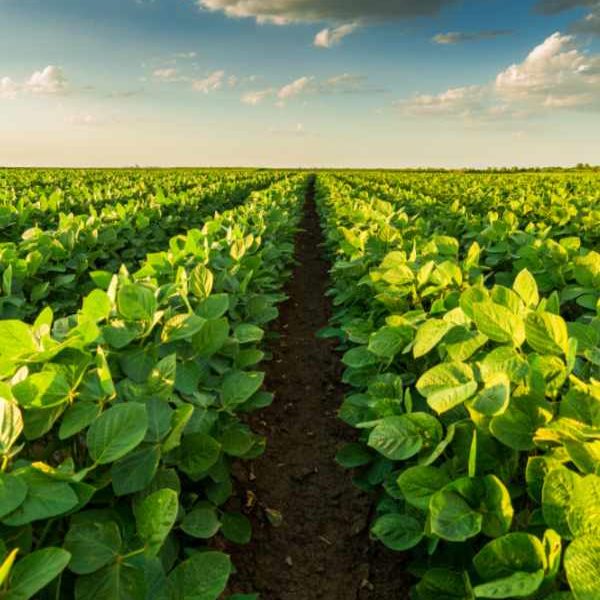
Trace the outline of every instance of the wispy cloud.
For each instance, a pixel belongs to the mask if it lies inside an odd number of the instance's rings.
[[[225,78],[225,70],[218,70],[208,75],[206,78],[194,80],[192,84],[193,90],[206,94],[219,90],[223,85]]]
[[[471,32],[450,32],[437,34],[431,39],[434,43],[442,45],[452,45],[469,42],[474,42],[492,39],[509,35],[513,33],[511,30],[481,30],[483,31]]]
[[[349,23],[331,28],[326,28],[317,33],[314,40],[314,46],[321,48],[330,48],[339,44],[340,44],[343,39],[357,30],[359,26],[358,23]]]

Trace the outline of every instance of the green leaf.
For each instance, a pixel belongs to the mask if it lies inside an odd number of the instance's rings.
[[[231,561],[227,555],[219,552],[208,551],[197,553],[176,567],[169,576],[170,588],[178,600],[217,600],[225,588],[232,569]]]
[[[479,331],[485,335],[490,339],[502,343],[511,343],[518,348],[525,340],[525,328],[523,319],[502,305],[490,301],[474,303],[472,307],[473,313],[473,319]]]
[[[111,471],[112,485],[116,496],[121,496],[138,492],[147,487],[153,479],[159,464],[161,454],[160,449],[156,446],[148,446],[134,451],[126,455],[112,465]]]
[[[12,526],[24,525],[35,521],[47,519],[67,513],[78,504],[78,498],[68,483],[52,479],[32,468],[28,468],[21,471],[17,471],[13,475],[21,480],[26,486],[27,494],[23,502],[12,512],[3,518],[3,523]]]
[[[255,342],[259,342],[263,339],[264,335],[264,330],[257,326],[252,324],[244,323],[237,326],[234,331],[234,337],[238,340],[240,344],[243,344]]]
[[[0,395],[0,455],[4,455],[9,453],[12,447],[23,431],[23,418],[19,407],[16,403],[4,398]]]
[[[373,460],[373,455],[363,444],[357,443],[350,443],[345,445],[342,449],[337,452],[335,459],[338,464],[345,468],[354,468],[366,465]]]
[[[101,409],[99,405],[92,402],[82,401],[74,404],[64,413],[60,423],[59,432],[59,439],[64,440],[78,433],[90,425],[99,415]]]
[[[148,321],[152,320],[156,311],[156,299],[153,292],[148,288],[138,284],[127,284],[119,288],[117,296],[117,307],[119,312],[124,319],[132,321]]]
[[[455,327],[455,324],[437,319],[430,319],[420,326],[417,332],[413,349],[413,357],[418,358],[427,354],[438,345],[449,331]]]
[[[121,561],[117,561],[92,574],[81,576],[76,580],[75,589],[75,600],[145,600],[147,589],[144,572],[140,569]]]
[[[58,371],[43,371],[31,375],[24,380],[13,386],[12,391],[14,396],[21,406],[28,408],[50,408],[61,405],[69,400],[71,391],[71,387],[69,382],[63,373]]]
[[[226,317],[221,319],[207,320],[201,330],[192,337],[192,345],[199,356],[204,357],[209,357],[219,352],[227,340],[229,335],[229,323]]]
[[[216,509],[211,506],[202,506],[194,509],[186,515],[181,525],[181,529],[187,534],[193,537],[203,539],[208,539],[212,537],[219,531],[221,524]]]
[[[217,461],[221,453],[221,446],[213,437],[200,433],[194,433],[184,437],[180,448],[181,456],[179,468],[184,472],[192,477],[203,473],[213,466]]]
[[[0,350],[0,355],[12,359],[25,355],[37,352],[38,348],[31,327],[23,322],[15,320],[0,320],[0,339],[2,342],[2,346]]]
[[[527,343],[537,352],[544,354],[556,354],[558,355],[567,354],[568,350],[569,336],[566,322],[560,316],[547,312],[530,312],[525,323]]]
[[[420,509],[425,511],[428,509],[430,500],[433,494],[440,490],[450,482],[450,478],[444,471],[432,466],[414,466],[405,470],[398,478],[398,485],[407,503]]]
[[[459,405],[476,393],[478,386],[471,367],[464,363],[453,362],[438,364],[423,374],[417,382],[416,386],[419,393],[425,397],[430,407],[439,414],[446,412]]]
[[[567,579],[576,600],[597,600],[600,596],[600,535],[585,535],[574,540],[567,548],[564,559],[564,567],[567,575]]]
[[[577,537],[584,535],[593,534],[600,536],[600,476],[591,474],[577,480],[576,479],[575,492],[570,499],[571,501],[569,509],[568,518],[569,529]]]
[[[222,533],[228,540],[234,543],[244,545],[250,542],[252,534],[252,528],[249,519],[241,513],[231,512],[225,512],[221,518],[222,524]]]
[[[495,373],[486,380],[484,389],[475,396],[469,405],[472,409],[485,416],[492,417],[501,414],[507,409],[510,399],[510,381],[507,375],[503,373]]]
[[[72,556],[68,569],[77,574],[82,575],[95,572],[116,559],[119,553],[122,542],[118,525],[113,521],[93,522],[85,521],[80,523],[73,524],[65,536],[64,547]]]
[[[424,536],[423,526],[415,519],[409,515],[392,513],[381,516],[376,520],[371,529],[372,535],[380,541],[387,547],[396,551],[405,551],[416,546],[422,540]]]
[[[531,273],[526,269],[523,269],[517,276],[513,285],[513,289],[521,298],[527,307],[534,308],[539,304],[539,296],[538,287],[535,279]]]
[[[138,534],[140,538],[147,546],[150,554],[155,555],[159,550],[175,523],[179,508],[178,494],[174,490],[167,488],[163,488],[147,496],[138,506],[135,511],[136,525]]]
[[[523,572],[534,573],[545,568],[546,562],[546,556],[544,548],[540,540],[536,537],[526,533],[519,532],[508,534],[493,540],[483,547],[473,560],[475,568],[484,581],[492,581],[510,576],[517,572]]]
[[[462,574],[447,569],[437,568],[430,568],[424,574],[421,580],[416,586],[419,600],[474,600],[474,596],[470,587],[468,577],[466,573]]]
[[[223,381],[221,395],[222,405],[228,409],[232,409],[245,402],[260,389],[264,380],[264,373],[260,372],[254,372],[234,371],[227,374]]]
[[[30,553],[15,564],[11,572],[9,591],[6,595],[6,600],[27,600],[33,597],[60,574],[65,569],[72,556],[66,551],[60,548],[49,547]]]
[[[82,316],[95,322],[98,322],[107,318],[110,314],[112,308],[110,299],[105,291],[97,289],[92,291],[89,295],[84,298],[81,311]]]
[[[548,526],[555,530],[563,537],[570,539],[572,535],[568,523],[568,515],[579,477],[576,473],[564,467],[560,467],[550,471],[545,478],[542,490],[542,508],[544,519]]]
[[[27,485],[24,479],[9,473],[0,473],[0,519],[17,509],[23,502],[27,495]]]
[[[502,579],[478,585],[474,589],[475,597],[480,598],[505,599],[514,598],[529,597],[539,589],[544,578],[544,570],[539,570],[533,573],[517,571],[510,575]]]
[[[189,278],[189,289],[194,296],[200,300],[204,300],[210,295],[213,288],[214,278],[212,272],[205,266],[199,263],[192,271]]]
[[[368,441],[369,446],[390,460],[405,460],[413,456],[419,452],[423,445],[423,439],[420,431],[416,424],[406,415],[387,417],[381,420],[370,433]]]
[[[402,350],[412,340],[412,330],[408,327],[395,327],[385,326],[370,336],[368,347],[368,351],[381,358],[391,359]]]
[[[465,499],[456,492],[444,489],[435,493],[431,498],[429,508],[432,532],[444,540],[455,542],[463,542],[481,532],[483,520],[482,515],[471,508]]]
[[[228,294],[221,293],[219,294],[213,294],[201,303],[196,310],[197,315],[206,319],[217,319],[225,315],[229,308],[229,298]]]
[[[377,357],[368,350],[366,346],[359,346],[349,350],[343,355],[342,360],[343,364],[350,368],[359,369],[371,366],[378,363]]]
[[[144,405],[135,403],[113,405],[93,422],[87,433],[87,443],[89,454],[96,463],[101,464],[111,463],[125,455],[139,445],[144,438],[148,427],[148,419],[146,410]]]

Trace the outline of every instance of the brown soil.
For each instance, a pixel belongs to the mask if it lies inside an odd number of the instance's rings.
[[[400,600],[408,597],[409,578],[404,572],[402,556],[369,541],[368,528],[371,499],[352,486],[350,474],[333,461],[340,446],[356,437],[354,432],[336,417],[336,410],[343,400],[344,388],[340,383],[342,367],[333,342],[316,339],[315,333],[328,324],[330,304],[325,294],[328,287],[328,266],[320,246],[323,240],[315,207],[313,180],[308,189],[304,217],[296,242],[296,268],[286,290],[289,300],[281,306],[280,316],[274,328],[275,339],[269,347],[274,359],[267,365],[266,387],[276,395],[274,405],[251,418],[253,429],[268,438],[267,452],[252,464],[240,464],[237,468],[238,487],[242,489],[253,526],[253,541],[248,545],[228,548],[238,572],[232,580],[231,592],[259,592],[262,600]],[[277,513],[281,513],[282,523],[277,527]]]

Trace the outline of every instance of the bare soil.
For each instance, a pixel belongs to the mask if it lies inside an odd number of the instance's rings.
[[[237,569],[229,592],[259,592],[262,600],[400,600],[408,597],[409,576],[405,574],[402,555],[391,552],[369,540],[368,529],[372,500],[353,486],[350,473],[334,463],[334,455],[343,444],[354,439],[355,433],[335,416],[345,391],[341,381],[342,366],[333,341],[320,340],[314,334],[327,325],[332,310],[326,294],[329,280],[328,265],[321,246],[323,238],[314,204],[314,179],[308,187],[304,216],[296,242],[296,267],[286,290],[289,300],[282,305],[269,350],[274,357],[266,366],[266,387],[276,395],[273,405],[250,418],[253,429],[267,438],[267,451],[259,460],[237,466],[236,475],[240,496],[238,500],[253,523],[253,539],[249,545],[227,547]]]

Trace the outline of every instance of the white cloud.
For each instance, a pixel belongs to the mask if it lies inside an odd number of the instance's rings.
[[[600,100],[600,55],[594,55],[581,52],[575,43],[573,36],[562,35],[557,32],[533,49],[522,63],[512,65],[498,75],[495,84],[496,90],[500,95],[509,99],[526,101],[554,107],[564,107],[583,106]]]
[[[32,93],[37,94],[56,94],[64,92],[67,86],[67,81],[63,71],[59,66],[49,65],[41,71],[34,72],[25,84],[25,88]]]
[[[472,32],[448,32],[435,35],[432,39],[433,42],[442,45],[453,45],[461,43],[479,41],[497,38],[503,36],[510,35],[512,32],[508,30],[482,30],[484,31]]]
[[[11,78],[7,77],[0,78],[0,99],[15,99],[17,95],[18,91],[18,86]]]
[[[574,23],[570,28],[571,31],[578,33],[588,33],[600,35],[600,0],[540,0],[536,7],[538,11],[544,14],[553,14],[580,7],[587,7],[591,10],[584,18]]]
[[[178,74],[178,70],[175,68],[159,68],[154,70],[152,75],[155,79],[167,82],[171,82],[179,80]]]
[[[219,70],[212,73],[205,78],[193,81],[193,89],[204,94],[219,90],[223,85],[225,77],[225,71]]]
[[[485,84],[451,88],[437,95],[422,94],[396,103],[406,114],[426,116],[455,116],[468,119],[519,118],[542,114],[546,111],[563,109],[580,110],[600,109],[600,55],[585,53],[577,46],[574,37],[555,33],[531,51],[523,62],[511,65],[497,75],[494,81]]]
[[[454,4],[457,0],[195,0],[200,7],[213,11],[220,11],[231,17],[253,18],[260,22],[268,22],[281,25],[292,22],[313,22],[326,21],[334,23],[372,21],[413,18],[438,14],[444,7]]]
[[[307,92],[313,88],[314,77],[310,77],[304,76],[282,87],[277,94],[278,98],[283,101],[288,100],[294,97]]]
[[[267,98],[275,94],[275,90],[273,88],[269,88],[264,90],[252,91],[246,93],[242,95],[241,101],[246,104],[253,106],[255,106],[263,102]]]
[[[197,53],[193,51],[191,52],[182,52],[176,53],[173,55],[175,59],[182,59],[184,60],[189,59],[193,59],[197,57]]]
[[[18,83],[7,76],[0,78],[0,99],[13,99],[22,93],[27,93],[35,95],[57,95],[67,91],[67,80],[61,67],[50,65],[40,71],[36,71],[27,79],[22,83]]]
[[[314,46],[322,48],[330,48],[338,44],[347,36],[355,32],[358,27],[358,23],[348,23],[332,28],[326,28],[316,34],[314,41]]]

